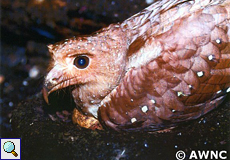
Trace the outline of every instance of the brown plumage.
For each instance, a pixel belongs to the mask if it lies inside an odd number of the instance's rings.
[[[155,3],[130,18],[119,24],[112,24],[106,28],[104,28],[92,35],[69,39],[63,42],[48,46],[53,59],[52,67],[45,79],[43,92],[45,100],[48,101],[48,95],[52,92],[70,86],[74,88],[72,92],[77,108],[74,112],[73,117],[73,121],[86,128],[110,128],[120,131],[136,131],[140,130],[155,131],[174,126],[180,122],[198,118],[218,106],[223,100],[228,92],[230,92],[230,0],[163,0]]]

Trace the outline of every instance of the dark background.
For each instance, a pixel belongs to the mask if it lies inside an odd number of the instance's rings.
[[[74,36],[89,34],[112,23],[120,22],[140,11],[148,5],[144,0],[78,0],[9,0],[5,1],[1,1],[1,58],[0,87],[1,95],[0,99],[1,111],[0,121],[2,138],[22,138],[22,159],[121,159],[176,159],[175,155],[178,150],[183,150],[189,155],[192,150],[215,150],[226,150],[230,152],[229,144],[230,136],[230,128],[229,124],[230,116],[230,109],[229,95],[222,105],[210,113],[196,120],[181,125],[170,132],[164,133],[115,133],[111,131],[94,131],[83,129],[71,123],[71,112],[73,103],[68,95],[64,94],[58,102],[54,98],[52,107],[45,104],[41,94],[43,80],[46,73],[50,57],[46,45]]]

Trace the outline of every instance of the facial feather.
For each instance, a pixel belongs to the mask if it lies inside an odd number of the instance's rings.
[[[112,32],[106,32],[106,31],[101,34],[97,34],[96,36],[86,37],[73,38],[57,44],[48,46],[53,61],[51,64],[51,69],[47,75],[45,81],[45,88],[47,88],[48,95],[53,91],[65,88],[71,86],[75,87],[72,92],[74,98],[76,103],[81,102],[81,107],[86,114],[90,114],[96,117],[97,115],[97,109],[99,106],[101,100],[116,86],[117,86],[124,72],[125,64],[125,51],[126,49],[122,43],[125,43],[122,41],[116,41],[116,36],[111,36]],[[79,57],[86,57],[88,65],[84,68],[78,68],[76,62],[79,62],[75,59]],[[108,46],[111,40],[114,44],[113,46]]]

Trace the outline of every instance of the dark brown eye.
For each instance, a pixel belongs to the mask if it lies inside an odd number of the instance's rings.
[[[89,58],[86,56],[79,56],[74,59],[74,64],[77,68],[82,69],[86,68],[89,64]]]

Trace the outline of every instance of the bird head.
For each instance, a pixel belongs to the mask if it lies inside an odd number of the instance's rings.
[[[43,96],[46,102],[49,103],[48,97],[50,93],[71,86],[72,90],[72,94],[74,99],[78,106],[80,106],[83,112],[83,113],[90,114],[96,117],[98,108],[101,100],[116,87],[124,74],[125,62],[126,45],[125,38],[121,39],[121,31],[117,29],[111,30],[111,25],[109,30],[103,29],[102,31],[98,32],[91,36],[84,36],[70,39],[48,46],[49,50],[52,60],[50,64],[50,69],[48,73],[45,78],[43,89]]]

